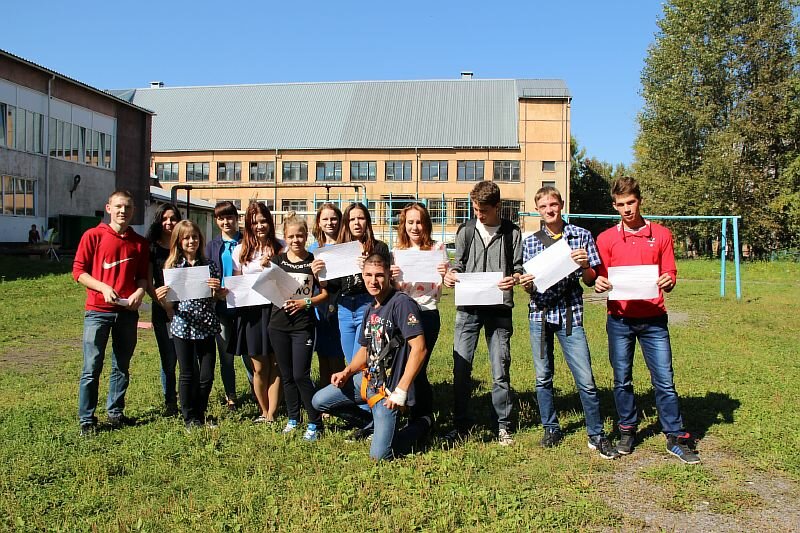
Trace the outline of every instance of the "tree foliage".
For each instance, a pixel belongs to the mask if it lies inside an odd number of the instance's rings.
[[[742,235],[756,253],[800,244],[798,189],[800,178],[800,121],[797,42],[797,24],[793,10],[797,8],[797,0],[671,0],[666,3],[654,44],[650,47],[642,74],[642,94],[646,103],[639,117],[640,131],[636,144],[636,174],[642,183],[650,208],[666,214],[695,215],[737,214],[743,216]]]

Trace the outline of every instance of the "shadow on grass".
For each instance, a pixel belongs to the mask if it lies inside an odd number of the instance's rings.
[[[61,262],[54,262],[47,259],[31,259],[27,256],[13,255],[0,255],[0,272],[2,272],[3,281],[8,282],[23,279],[36,279],[44,276],[53,275],[58,275],[71,272],[73,259],[72,256],[68,257],[62,257]]]

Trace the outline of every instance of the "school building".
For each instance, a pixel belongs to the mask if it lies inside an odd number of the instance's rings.
[[[502,190],[504,214],[518,221],[518,212],[534,209],[533,194],[546,183],[558,187],[569,203],[570,127],[571,96],[564,81],[545,79],[478,79],[465,71],[460,78],[439,80],[291,83],[221,86],[169,87],[154,81],[149,88],[111,92],[139,107],[154,110],[151,171],[165,189],[191,186],[190,195],[211,202],[230,200],[243,209],[250,200],[265,201],[274,211],[314,212],[320,203],[331,200],[345,206],[356,199],[368,204],[377,232],[385,238],[397,220],[398,211],[414,198],[426,203],[434,221],[434,231],[450,239],[457,225],[471,217],[469,193],[476,181],[495,180]],[[538,229],[538,219],[521,221],[527,230]]]
[[[59,241],[66,247],[74,247],[86,229],[95,225],[103,215],[108,196],[117,188],[131,190],[137,208],[135,224],[143,223],[146,201],[149,197],[149,179],[151,112],[83,83],[0,49],[0,213],[0,243],[25,243],[32,224],[41,229],[55,228],[60,234]]]

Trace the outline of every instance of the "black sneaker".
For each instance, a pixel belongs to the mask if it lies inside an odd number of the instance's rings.
[[[617,444],[616,448],[619,454],[626,455],[631,454],[634,448],[636,435],[636,428],[624,429],[620,428],[620,439]]]
[[[546,448],[550,448],[555,446],[559,444],[563,438],[563,433],[557,428],[545,428],[543,436],[540,442],[541,446]]]
[[[95,434],[97,430],[97,424],[90,422],[80,424],[80,436],[85,437],[91,436]]]
[[[451,447],[456,445],[467,440],[470,433],[466,430],[456,428],[445,434],[443,438],[446,444]]]
[[[357,442],[364,440],[371,440],[373,433],[373,427],[371,426],[367,428],[360,428],[353,431],[345,440],[350,443]]]
[[[165,417],[173,417],[179,415],[179,409],[177,403],[172,402],[165,405],[164,414]]]
[[[695,451],[691,449],[690,444],[692,441],[689,433],[684,433],[680,435],[667,435],[666,440],[666,448],[668,452],[676,456],[683,462],[687,464],[698,464],[701,462],[699,457]]]
[[[597,435],[589,438],[588,445],[588,449],[597,450],[601,458],[606,459],[617,459],[620,455],[605,435]]]
[[[112,429],[119,429],[123,427],[134,426],[137,422],[133,419],[128,417],[123,414],[115,416],[108,416],[108,422]]]

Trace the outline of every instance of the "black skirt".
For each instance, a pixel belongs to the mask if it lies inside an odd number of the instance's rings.
[[[273,352],[269,341],[268,328],[272,311],[272,304],[268,305],[238,308],[236,312],[236,326],[235,347],[231,352],[237,355],[263,356]]]

